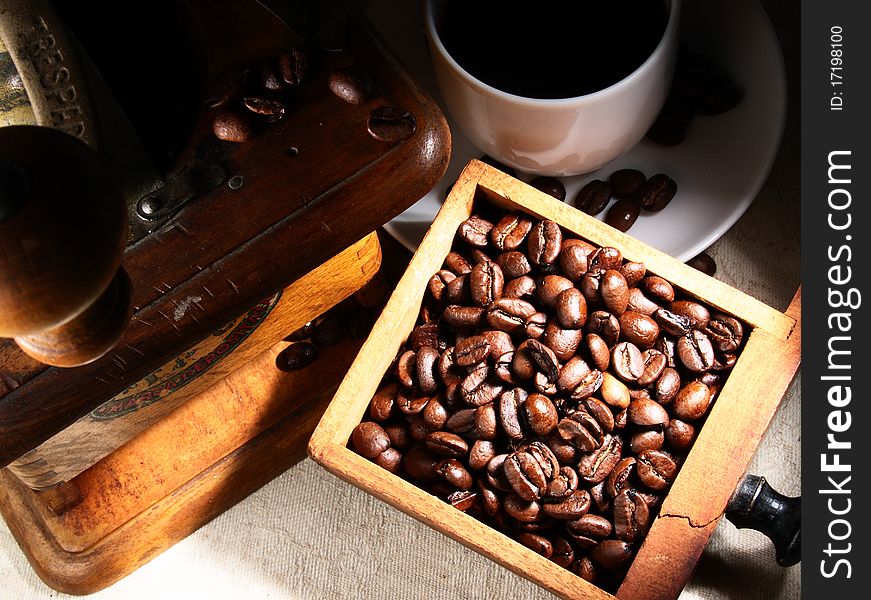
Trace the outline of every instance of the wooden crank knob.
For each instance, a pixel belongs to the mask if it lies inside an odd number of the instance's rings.
[[[22,350],[40,361],[59,366],[73,366],[89,362],[104,354],[120,338],[130,315],[130,286],[125,274],[119,268],[127,237],[127,221],[124,201],[113,175],[94,150],[74,137],[53,129],[34,126],[0,127],[0,336],[15,338]]]
[[[801,552],[801,499],[784,496],[769,486],[764,477],[750,474],[746,476],[736,490],[727,507],[725,515],[737,528],[749,528],[757,530],[769,537],[774,545],[777,563],[781,566],[790,566],[800,562]]]

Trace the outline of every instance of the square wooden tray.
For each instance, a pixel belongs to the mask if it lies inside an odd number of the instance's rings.
[[[668,280],[687,293],[745,321],[752,329],[745,347],[711,411],[617,593],[616,598],[674,599],[690,578],[702,551],[725,509],[800,362],[800,290],[785,314],[652,248],[511,177],[480,162],[474,160],[465,168],[312,436],[307,450],[312,458],[334,474],[556,594],[568,598],[615,598],[607,593],[459,510],[370,462],[346,447],[352,430],[361,420],[384,374],[414,326],[429,277],[439,269],[453,242],[458,225],[472,214],[477,194],[482,192],[491,204],[558,222],[564,228],[596,244],[618,247],[626,259],[645,263],[647,270]]]

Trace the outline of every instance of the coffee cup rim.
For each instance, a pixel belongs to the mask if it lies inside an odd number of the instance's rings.
[[[623,88],[632,85],[653,62],[662,59],[662,55],[666,53],[669,40],[676,35],[681,9],[681,0],[667,0],[669,13],[666,26],[656,47],[639,66],[626,76],[611,85],[587,94],[562,98],[537,98],[513,94],[495,87],[474,76],[455,60],[445,47],[437,30],[435,20],[435,5],[445,0],[426,0],[424,15],[425,31],[430,41],[461,77],[469,84],[483,88],[495,96],[505,100],[520,103],[528,103],[554,105],[569,105],[601,100],[618,92]]]

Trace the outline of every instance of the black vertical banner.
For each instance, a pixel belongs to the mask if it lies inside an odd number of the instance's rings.
[[[871,217],[868,208],[871,198],[871,20],[868,3],[851,0],[807,0],[802,3],[802,281],[803,285],[802,440],[802,595],[806,598],[867,598],[871,584],[867,490],[871,481],[871,403],[866,388],[871,367],[867,311],[871,306],[871,231]]]

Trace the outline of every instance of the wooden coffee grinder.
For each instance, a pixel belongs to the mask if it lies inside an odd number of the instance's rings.
[[[285,336],[378,280],[382,252],[375,230],[426,193],[445,172],[451,141],[443,115],[356,13],[342,2],[170,1],[119,3],[42,1],[0,1],[0,335],[0,502],[0,510],[39,575],[51,586],[64,592],[90,593],[112,583],[270,480],[303,455],[305,441],[360,343],[349,339],[327,350],[328,356],[303,372],[285,373],[275,367]],[[105,30],[100,15],[110,9],[118,26]]]

